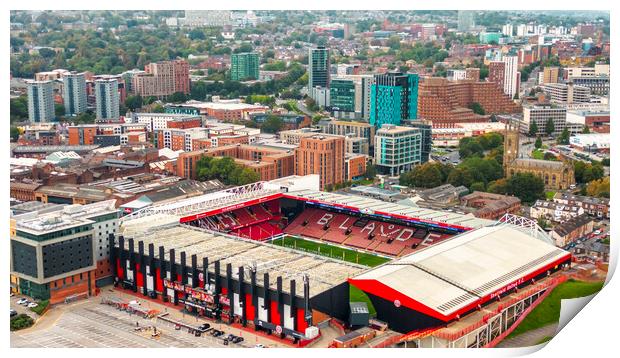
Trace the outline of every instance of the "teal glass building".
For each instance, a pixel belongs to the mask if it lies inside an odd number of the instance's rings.
[[[370,123],[378,128],[385,124],[399,125],[403,119],[417,119],[418,92],[419,84],[419,78],[418,74],[404,74],[395,72],[380,75],[376,75],[371,90],[371,102]]]

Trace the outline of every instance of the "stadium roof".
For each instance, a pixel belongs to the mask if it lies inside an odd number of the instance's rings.
[[[365,197],[353,195],[345,195],[318,191],[306,190],[290,192],[285,195],[308,201],[314,201],[330,205],[334,205],[351,209],[358,209],[365,213],[391,216],[400,219],[417,221],[445,226],[460,228],[465,230],[482,227],[495,223],[494,221],[474,217],[473,215],[465,215],[456,213],[402,205]]]
[[[213,267],[215,261],[219,260],[222,272],[226,272],[226,264],[231,263],[233,270],[233,277],[238,278],[238,267],[243,266],[247,268],[255,265],[257,272],[256,279],[258,284],[263,285],[263,273],[267,272],[271,275],[270,286],[275,288],[277,276],[282,276],[284,281],[295,279],[296,293],[303,293],[303,274],[307,275],[310,283],[310,296],[316,295],[337,285],[362,272],[366,267],[269,244],[265,244],[254,241],[201,229],[184,225],[174,225],[155,229],[137,231],[131,236],[124,232],[125,237],[132,237],[138,242],[142,241],[146,248],[152,242],[156,249],[160,246],[165,247],[165,257],[168,258],[170,249],[175,249],[175,253],[185,252],[188,260],[196,253],[200,271],[202,268],[202,257],[209,257],[209,266]],[[250,274],[244,276],[245,281],[250,282]],[[290,285],[286,283],[282,286],[288,291]],[[128,240],[125,240],[125,248],[129,247]]]
[[[383,201],[361,196],[339,194],[310,190],[292,191],[284,194],[274,185],[268,185],[264,181],[243,186],[160,205],[154,205],[135,212],[123,218],[123,223],[137,218],[159,214],[178,218],[178,222],[184,223],[239,208],[239,205],[248,206],[284,197],[357,211],[367,214],[375,214],[427,225],[459,231],[464,231],[494,224],[494,221],[456,213],[402,205]]]
[[[542,241],[509,224],[501,224],[473,230],[380,266],[349,280],[350,283],[364,291],[394,302],[398,301],[404,306],[444,321],[448,321],[507,291],[570,258],[570,253]]]

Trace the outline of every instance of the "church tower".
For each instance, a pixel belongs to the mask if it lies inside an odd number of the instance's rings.
[[[504,144],[503,165],[505,170],[507,169],[508,165],[518,158],[519,150],[519,133],[518,124],[515,124],[508,122],[505,127],[504,136]]]

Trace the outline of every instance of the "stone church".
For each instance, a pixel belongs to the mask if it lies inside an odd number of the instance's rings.
[[[531,173],[540,177],[543,181],[547,189],[561,190],[568,189],[571,184],[574,184],[574,171],[572,163],[568,161],[551,161],[526,158],[519,154],[519,131],[518,124],[507,123],[505,130],[504,145],[503,163],[506,179],[517,173]]]

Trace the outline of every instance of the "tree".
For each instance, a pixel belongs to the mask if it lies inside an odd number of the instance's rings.
[[[576,183],[588,183],[594,180],[601,179],[604,175],[604,169],[601,163],[592,164],[581,161],[574,161],[573,163],[575,179]]]
[[[366,168],[365,177],[367,179],[373,179],[376,177],[377,173],[377,169],[375,165],[373,164],[368,164]]]
[[[542,146],[542,139],[539,137],[538,136],[535,142],[535,147],[536,149],[540,149]]]
[[[55,115],[57,118],[63,116],[65,113],[65,107],[63,104],[59,104],[57,103],[54,105],[55,109]]]
[[[55,57],[56,53],[54,50],[46,48],[42,48],[40,49],[39,50],[39,55],[44,58],[51,58]]]
[[[557,143],[563,145],[568,145],[570,142],[570,134],[568,130],[569,129],[565,127],[561,133],[557,140]]]
[[[523,203],[532,203],[538,199],[544,198],[545,192],[544,182],[541,178],[531,173],[517,173],[508,179],[507,184],[508,194],[516,196],[520,198]]]
[[[557,159],[556,155],[551,152],[545,152],[543,156],[544,161],[545,160],[552,161],[557,161]]]
[[[432,188],[443,184],[441,178],[441,172],[438,166],[434,163],[425,163],[420,165],[415,166],[412,171],[401,174],[399,181],[401,185],[412,187]]]
[[[590,164],[587,165],[583,173],[583,178],[584,182],[590,183],[589,182],[601,179],[604,175],[604,171],[603,166],[597,163],[592,165]]]
[[[18,140],[20,133],[18,128],[14,126],[11,126],[10,129],[10,135],[11,141],[15,142],[16,141]]]
[[[467,168],[459,167],[452,171],[447,179],[448,183],[449,183],[456,187],[461,186],[469,187],[473,184],[474,180],[472,174]]]
[[[538,127],[535,121],[531,121],[530,123],[528,135],[531,137],[536,136],[538,132]]]
[[[585,125],[582,131],[583,134],[589,134],[590,132],[590,130],[588,126],[586,125]]]
[[[249,168],[236,164],[233,158],[229,157],[217,158],[205,156],[199,159],[196,165],[197,178],[202,181],[208,180],[217,179],[228,185],[243,185],[255,182],[260,180],[260,175]]]
[[[485,184],[482,182],[474,182],[469,188],[471,192],[478,191],[484,192],[485,190]]]
[[[394,35],[396,36],[391,36],[387,41],[387,46],[394,50],[396,50],[400,49],[401,46],[400,41],[401,41],[400,36]]]
[[[261,126],[261,130],[268,133],[276,133],[280,131],[284,125],[284,122],[282,118],[278,116],[273,114],[269,114]]]
[[[165,112],[165,108],[160,104],[155,104],[157,105],[153,106],[151,111],[154,113],[163,113]]]
[[[474,156],[482,157],[484,153],[484,149],[476,139],[469,137],[467,137],[460,140],[459,145],[459,154],[461,158],[468,158]]]
[[[169,102],[176,103],[180,103],[184,102],[188,100],[188,96],[185,94],[181,92],[176,92],[171,95],[167,97],[167,99]]]
[[[193,29],[188,34],[190,39],[195,40],[205,40],[206,38],[206,36],[204,32],[200,29]]]
[[[491,193],[502,194],[508,194],[508,183],[507,179],[499,179],[497,180],[489,183],[487,187],[487,191]]]
[[[549,118],[546,123],[545,126],[545,133],[548,135],[546,136],[551,136],[555,130],[555,127],[554,122],[552,118]]]
[[[595,180],[589,183],[586,188],[586,192],[588,196],[601,197],[609,198],[610,194],[610,177],[608,176],[601,179]]]
[[[319,107],[314,99],[313,99],[309,97],[305,99],[305,104],[309,111],[315,112],[319,110]]]
[[[485,111],[481,104],[477,102],[472,102],[469,108],[473,110],[474,113],[481,115],[485,115]]]
[[[96,115],[93,112],[89,110],[87,111],[79,114],[75,117],[71,118],[71,121],[75,123],[76,124],[91,124],[95,122]]]
[[[16,122],[26,120],[28,119],[28,103],[27,96],[24,95],[19,97],[10,99],[10,122]]]
[[[545,217],[541,216],[537,218],[537,221],[538,225],[543,229],[547,228],[548,226],[548,221],[543,218]]]
[[[197,81],[191,83],[190,94],[190,98],[194,100],[203,101],[206,99],[207,91],[207,87],[205,82],[203,81]]]
[[[137,109],[141,108],[143,104],[143,100],[141,96],[140,95],[136,95],[134,96],[127,96],[126,100],[125,101],[125,105],[129,110],[134,111]]]

